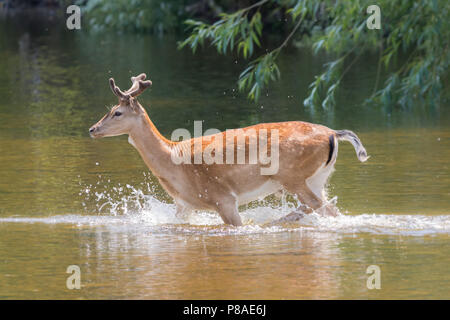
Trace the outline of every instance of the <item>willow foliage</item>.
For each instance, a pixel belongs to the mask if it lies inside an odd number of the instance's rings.
[[[323,50],[337,57],[324,65],[323,73],[319,74],[311,84],[309,94],[304,101],[304,105],[328,107],[335,104],[335,95],[343,78],[365,50],[379,50],[379,60],[377,76],[374,82],[374,90],[368,101],[379,102],[385,105],[399,104],[409,108],[416,101],[433,105],[439,104],[443,83],[447,73],[450,57],[449,4],[447,0],[381,0],[376,2],[381,10],[381,30],[369,29],[366,24],[369,14],[365,11],[374,1],[366,0],[327,0],[323,1],[309,0],[263,0],[231,13],[221,13],[213,24],[194,20],[186,20],[187,25],[190,29],[190,35],[180,44],[180,48],[188,46],[194,51],[206,42],[211,43],[221,55],[234,52],[249,60],[248,66],[241,74],[238,81],[239,88],[248,92],[249,99],[258,100],[262,89],[281,75],[276,61],[280,51],[293,39],[303,41],[308,38],[316,54]],[[281,13],[291,21],[291,28],[279,46],[271,50],[256,50],[257,47],[264,47],[262,35],[273,13]],[[385,68],[389,75],[384,83],[380,83],[380,68]],[[256,56],[256,52],[262,52],[260,56]]]
[[[123,32],[145,32],[161,34],[179,29],[179,23],[180,19],[186,19],[188,15],[185,9],[187,0],[173,0],[169,1],[165,0],[77,0],[76,3],[80,5],[84,14],[86,14],[88,25],[92,30],[97,31],[109,30],[111,29]]]

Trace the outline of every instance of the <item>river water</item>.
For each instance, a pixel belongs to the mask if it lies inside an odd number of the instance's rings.
[[[44,18],[12,18],[0,22],[0,299],[47,299],[376,299],[450,299],[450,169],[450,104],[444,99],[439,109],[425,105],[409,110],[363,105],[364,99],[372,93],[376,77],[377,53],[366,53],[344,79],[334,109],[305,108],[302,103],[310,83],[330,58],[325,56],[314,57],[309,50],[289,48],[280,58],[281,80],[269,88],[258,103],[251,103],[236,89],[236,79],[246,63],[235,57],[220,56],[207,48],[193,55],[187,50],[177,51],[175,38],[131,35],[94,35],[81,31],[70,31],[49,16]],[[358,162],[351,144],[341,142],[335,172],[328,186],[329,198],[335,197],[342,215],[336,218],[325,218],[312,214],[297,224],[267,226],[269,222],[290,212],[295,201],[288,196],[280,201],[270,197],[240,208],[245,226],[237,227],[224,226],[216,213],[196,212],[188,225],[176,220],[173,202],[156,181],[125,136],[92,141],[87,131],[116,101],[109,88],[107,79],[113,76],[120,87],[130,86],[129,77],[146,71],[154,86],[139,98],[159,130],[168,138],[177,127],[193,131],[193,121],[203,120],[203,127],[223,130],[265,122],[300,120],[323,124],[334,129],[350,129],[357,132],[371,157],[366,163]],[[66,286],[69,265],[78,265],[81,273],[81,289],[69,290]],[[379,266],[381,273],[381,289],[367,289],[367,269],[370,265]]]

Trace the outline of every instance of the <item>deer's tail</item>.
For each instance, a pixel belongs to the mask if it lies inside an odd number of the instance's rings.
[[[355,149],[359,161],[364,162],[369,158],[365,149],[357,135],[353,132],[349,130],[336,130],[335,132],[338,140],[343,140],[347,141],[351,143]]]

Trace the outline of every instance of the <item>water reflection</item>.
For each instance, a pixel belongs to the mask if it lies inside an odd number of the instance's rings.
[[[329,110],[303,108],[302,103],[310,83],[328,57],[314,57],[309,50],[288,50],[280,56],[281,82],[271,85],[258,104],[250,103],[236,91],[236,80],[245,63],[234,57],[219,56],[207,48],[193,56],[188,51],[176,51],[176,37],[93,35],[70,31],[47,17],[28,17],[24,19],[0,20],[0,254],[0,298],[234,298],[292,299],[303,298],[449,298],[448,255],[442,248],[448,247],[450,171],[447,166],[450,155],[450,118],[448,100],[443,99],[441,109],[419,108],[412,110],[385,109],[361,104],[365,97],[372,92],[376,57],[368,53],[343,80],[337,99],[337,106]],[[340,144],[338,161],[329,188],[330,196],[338,196],[338,205],[345,216],[333,221],[312,218],[299,226],[263,227],[264,223],[281,216],[284,209],[256,203],[242,209],[246,226],[239,230],[222,226],[216,214],[200,213],[193,217],[191,227],[175,222],[171,200],[148,171],[139,156],[123,137],[92,141],[86,131],[116,100],[109,90],[107,79],[113,75],[119,85],[129,85],[129,76],[146,72],[154,82],[153,89],[139,98],[160,131],[168,137],[175,128],[186,128],[193,132],[193,120],[204,120],[204,128],[235,128],[259,123],[299,119],[319,123],[338,129],[348,128],[357,131],[372,158],[363,165],[356,161],[351,145]],[[383,273],[382,291],[367,291],[365,269],[372,264],[380,265]],[[67,265],[78,264],[82,271],[82,291],[68,291],[65,286]]]
[[[281,299],[308,297],[313,298],[335,297],[341,281],[334,271],[340,268],[340,250],[335,244],[339,239],[339,235],[298,233],[289,234],[211,237],[199,235],[191,236],[181,235],[175,236],[135,233],[116,233],[100,228],[94,232],[82,231],[81,237],[95,243],[95,249],[88,246],[81,248],[82,259],[87,261],[84,267],[89,275],[85,283],[89,298],[103,296],[109,290],[100,284],[109,283],[110,294],[115,297],[148,298],[223,299],[264,297],[268,299]],[[335,261],[332,267],[329,261]]]
[[[265,234],[249,234],[213,236],[206,234],[179,234],[159,232],[136,225],[123,226],[119,229],[106,226],[90,226],[34,224],[0,224],[0,254],[8,259],[0,264],[2,283],[0,294],[1,298],[51,298],[98,299],[102,298],[189,299],[281,299],[384,298],[448,298],[449,282],[444,278],[447,268],[448,258],[440,248],[448,242],[448,236],[437,236],[430,238],[414,238],[402,236],[379,236],[359,234],[352,235],[308,230]],[[371,291],[366,288],[366,268],[371,264],[379,265],[382,271],[382,290]],[[67,265],[79,264],[82,274],[82,290],[68,290],[65,286]],[[5,229],[15,228],[14,236],[5,236]]]

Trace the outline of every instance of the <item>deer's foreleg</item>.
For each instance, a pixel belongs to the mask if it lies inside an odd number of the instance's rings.
[[[238,206],[236,197],[232,195],[229,195],[231,196],[221,199],[216,202],[216,209],[224,222],[224,223],[229,224],[236,226],[242,226],[242,222],[238,211]]]
[[[181,220],[186,221],[187,221],[190,215],[191,210],[182,205],[178,203],[176,205],[176,217]]]

